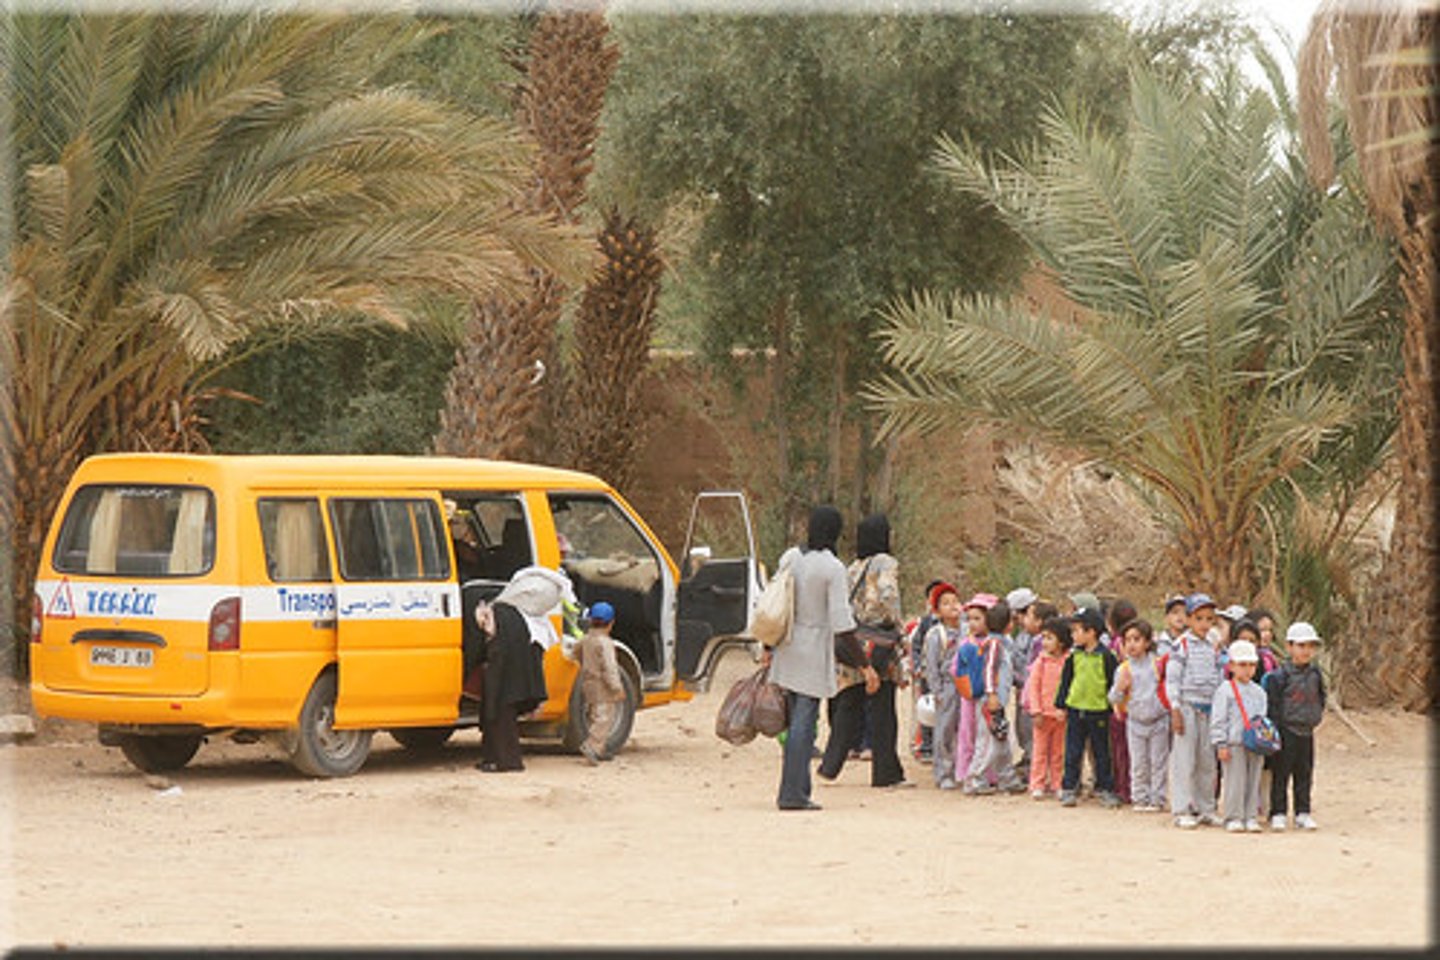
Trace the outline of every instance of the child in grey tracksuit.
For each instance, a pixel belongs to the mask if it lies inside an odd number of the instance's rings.
[[[960,706],[960,697],[950,671],[950,667],[963,636],[960,620],[960,599],[954,587],[947,583],[941,583],[932,590],[931,603],[940,618],[924,637],[924,666],[926,681],[935,701],[935,716],[932,752],[932,773],[937,787],[948,783],[953,790],[956,781],[955,760],[956,738]]]
[[[1190,829],[1201,823],[1217,825],[1221,822],[1215,812],[1216,755],[1210,739],[1211,711],[1215,691],[1222,679],[1220,652],[1207,636],[1215,621],[1216,609],[1213,599],[1202,593],[1196,593],[1186,599],[1187,627],[1169,655],[1164,683],[1171,710],[1172,737],[1169,781],[1170,803],[1176,826]]]
[[[1147,621],[1138,618],[1126,626],[1122,642],[1127,659],[1117,672],[1108,700],[1127,715],[1126,731],[1130,768],[1131,792],[1134,809],[1141,812],[1154,812],[1164,809],[1170,747],[1170,717],[1159,697],[1159,688],[1164,679],[1158,675],[1153,629]]]
[[[1259,814],[1263,756],[1244,748],[1243,739],[1247,719],[1265,717],[1269,701],[1264,690],[1252,680],[1259,657],[1252,643],[1238,639],[1229,646],[1229,659],[1232,679],[1217,686],[1212,699],[1210,742],[1216,746],[1223,771],[1223,804],[1226,829],[1231,832],[1260,832]]]

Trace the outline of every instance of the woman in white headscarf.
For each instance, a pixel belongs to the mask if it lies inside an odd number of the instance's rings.
[[[482,721],[481,761],[476,766],[485,773],[524,770],[520,747],[518,717],[535,709],[547,699],[543,665],[544,652],[559,639],[548,618],[566,601],[574,602],[573,588],[563,573],[532,565],[517,571],[489,608],[482,605],[476,612],[476,621],[487,636]]]

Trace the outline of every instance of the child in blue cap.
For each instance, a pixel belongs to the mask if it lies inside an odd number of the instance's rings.
[[[1171,727],[1172,731],[1170,791],[1171,809],[1178,827],[1190,830],[1201,824],[1219,826],[1222,822],[1216,812],[1217,757],[1210,740],[1211,711],[1214,694],[1222,679],[1221,650],[1211,638],[1218,608],[1212,598],[1203,593],[1195,593],[1186,598],[1186,628],[1169,655],[1164,678],[1167,699],[1171,707]]]
[[[618,704],[625,700],[625,691],[617,661],[611,632],[615,615],[614,607],[606,601],[597,601],[588,610],[589,627],[577,648],[580,670],[579,680],[586,713],[586,738],[579,749],[584,760],[590,766],[611,758],[607,742],[614,727]]]

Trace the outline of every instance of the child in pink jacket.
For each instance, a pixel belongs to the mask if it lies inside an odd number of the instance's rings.
[[[1063,773],[1065,745],[1066,711],[1055,705],[1056,695],[1065,661],[1072,644],[1068,623],[1061,617],[1049,617],[1043,623],[1041,629],[1041,652],[1031,666],[1022,694],[1026,710],[1033,719],[1032,746],[1033,751],[1030,775],[1031,798],[1039,800],[1060,790]]]

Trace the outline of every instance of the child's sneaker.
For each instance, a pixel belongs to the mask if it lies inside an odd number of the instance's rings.
[[[939,789],[948,791],[956,789],[957,785],[953,779],[947,777],[940,782],[938,786]]]
[[[1243,822],[1238,820],[1225,821],[1225,831],[1233,833],[1240,833],[1245,831],[1245,826]]]
[[[1175,817],[1174,822],[1176,827],[1189,830],[1197,827],[1199,822],[1196,817],[1188,814],[1182,814]]]
[[[1120,807],[1123,804],[1121,798],[1113,792],[1109,791],[1100,791],[1098,794],[1099,805],[1103,808],[1111,809]]]
[[[1262,827],[1258,820],[1248,820],[1244,822],[1244,828],[1246,832],[1254,833],[1258,833],[1262,832]]]
[[[967,777],[961,786],[961,790],[962,794],[971,796],[990,795],[996,793],[996,788],[983,780],[975,780]]]
[[[1047,793],[1042,789],[1038,789],[1031,792],[1031,798],[1038,801],[1046,799]]]
[[[1312,831],[1318,829],[1318,825],[1309,813],[1298,813],[1295,817],[1296,828]]]
[[[1287,819],[1285,814],[1275,814],[1270,819],[1270,828],[1272,832],[1284,832],[1287,828]]]
[[[1199,816],[1198,820],[1201,825],[1210,826],[1221,826],[1225,823],[1219,815],[1212,813],[1206,813]]]
[[[1075,790],[1062,790],[1059,797],[1059,802],[1061,806],[1074,807],[1077,803],[1077,798]]]

